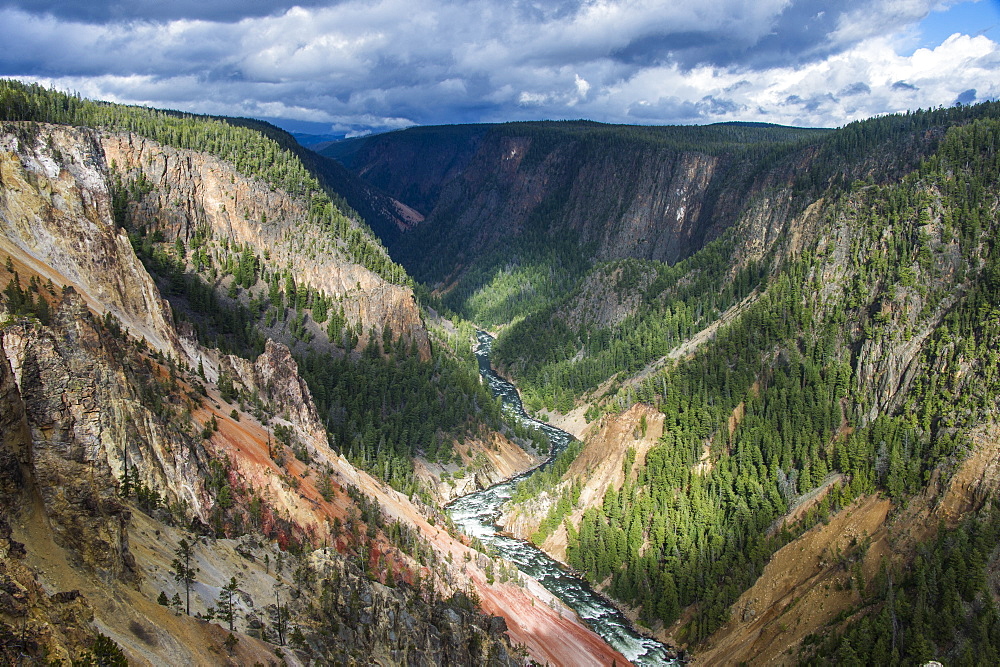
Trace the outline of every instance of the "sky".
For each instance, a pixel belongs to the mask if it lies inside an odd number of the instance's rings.
[[[724,121],[761,121],[800,126],[835,127],[874,115],[1000,98],[1000,0],[298,0],[0,0],[0,75],[75,92],[91,98],[202,113],[264,118],[293,131],[358,136],[416,125],[549,119],[580,119],[629,124],[701,124]]]

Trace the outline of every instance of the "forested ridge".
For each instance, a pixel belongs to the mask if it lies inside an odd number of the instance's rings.
[[[574,173],[603,152],[639,145],[749,160],[742,182],[788,205],[767,235],[750,238],[745,208],[714,238],[701,238],[674,264],[639,257],[597,262],[596,242],[559,226],[566,187],[550,191],[514,237],[476,257],[462,255],[458,237],[443,240],[439,255],[420,257],[420,243],[398,256],[441,291],[423,298],[485,326],[503,326],[494,349],[496,363],[516,379],[528,409],[564,411],[586,404],[588,421],[644,403],[664,414],[663,435],[640,463],[627,458],[624,486],[608,488],[600,504],[570,522],[584,479],[565,477],[579,446],[519,490],[515,503],[548,490],[555,500],[533,540],[540,543],[555,530],[566,530],[568,563],[656,628],[682,621],[676,639],[695,645],[729,620],[730,605],[756,580],[775,551],[865,494],[881,494],[901,508],[934,479],[946,481],[973,446],[969,430],[995,420],[1000,392],[1000,228],[1000,102],[881,117],[830,131],[725,124],[703,128],[629,128],[580,122],[511,124],[475,130],[532,139],[523,165],[546,159],[568,142],[578,149],[564,171]],[[407,494],[421,492],[413,474],[413,456],[454,463],[451,441],[495,430],[523,440],[534,436],[509,422],[478,379],[470,350],[471,323],[433,333],[430,361],[389,329],[363,331],[348,321],[340,301],[271,261],[268,251],[199,232],[185,243],[133,222],[129,209],[152,185],[113,172],[113,211],[180,321],[187,320],[201,342],[251,359],[262,350],[268,331],[287,335],[335,449]],[[989,581],[997,532],[996,510],[988,504],[957,527],[940,529],[932,542],[918,546],[909,569],[888,565],[871,586],[856,579],[862,599],[857,608],[806,640],[798,657],[807,662],[904,664],[933,657],[970,665],[1000,653],[1000,625]],[[97,103],[16,82],[0,82],[0,114],[36,140],[30,122],[65,123],[140,134],[165,144],[213,153],[244,174],[309,201],[309,219],[329,235],[310,252],[339,252],[399,285],[411,280],[337,197],[329,195],[275,133],[253,123]],[[3,293],[10,311],[48,317],[42,286],[11,282]],[[803,495],[825,483],[830,489],[801,519],[785,527],[779,522]],[[735,306],[730,319],[697,347],[668,356]],[[262,409],[223,375],[218,384],[225,397]],[[612,298],[624,316],[587,308],[597,296]],[[592,207],[601,212],[615,205],[595,192]],[[710,190],[705,210],[715,206],[722,190]],[[443,231],[418,230],[425,240]]]
[[[100,102],[30,84],[0,79],[0,117],[6,120],[75,125],[102,129],[113,132],[131,132],[173,147],[206,152],[232,164],[238,172],[308,201],[310,217],[320,221],[326,231],[350,260],[367,268],[391,282],[402,284],[411,282],[405,271],[390,259],[384,248],[339,196],[326,190],[293,152],[274,139],[284,133],[272,126],[243,119],[230,119]]]
[[[455,438],[500,430],[525,443],[538,436],[503,415],[493,397],[479,381],[476,363],[468,344],[474,331],[469,323],[460,323],[458,333],[436,335],[429,360],[421,360],[415,345],[387,328],[366,330],[346,317],[342,297],[318,289],[272,258],[271,250],[216,236],[208,225],[199,225],[189,239],[167,238],[162,231],[135,221],[132,207],[155,189],[141,171],[127,176],[110,164],[112,208],[116,223],[128,231],[132,246],[172,306],[175,320],[188,322],[201,343],[251,360],[262,352],[269,335],[288,339],[316,403],[333,446],[356,464],[408,493],[422,490],[413,474],[413,458],[420,455],[443,463],[458,462],[451,445]],[[348,258],[398,283],[412,283],[400,265],[393,263],[367,229],[339,199],[328,197],[283,139],[284,133],[266,124],[246,119],[216,118],[96,102],[20,82],[0,81],[0,119],[67,124],[136,133],[174,147],[208,152],[232,164],[237,171],[307,200],[309,233],[295,243],[303,255],[347,251]],[[20,285],[7,287],[7,300],[14,312],[37,310]],[[229,399],[238,399],[267,420],[256,397],[234,393],[231,378],[223,376],[219,383]],[[32,126],[20,125],[14,131],[35,132]]]
[[[914,148],[917,136],[936,135],[906,173],[893,173],[905,159],[850,181],[834,168],[823,174],[806,174],[795,186],[801,194],[822,182],[819,224],[799,254],[789,254],[780,241],[760,260],[733,272],[724,258],[738,256],[740,227],[672,268],[656,262],[625,260],[597,266],[591,275],[625,299],[640,295],[638,307],[622,323],[605,327],[573,326],[567,317],[583,297],[579,290],[504,330],[495,347],[497,359],[516,376],[529,407],[568,410],[582,398],[593,404],[589,419],[643,401],[665,414],[664,434],[632,481],[608,490],[600,507],[588,509],[578,525],[568,523],[568,561],[616,598],[638,608],[645,622],[670,624],[687,612],[679,639],[697,643],[729,619],[729,605],[758,578],[771,555],[811,525],[824,520],[862,494],[883,493],[899,506],[924,489],[934,472],[946,478],[970,450],[969,429],[990,420],[999,406],[997,361],[1000,258],[996,247],[1000,148],[1000,105],[990,103],[976,107],[931,111],[858,123],[828,135],[817,150],[835,160],[865,162],[866,152],[889,141]],[[840,639],[811,639],[811,660],[876,652],[890,662],[946,655],[968,658],[969,647],[998,637],[991,597],[977,584],[958,589],[938,578],[928,594],[928,573],[961,566],[922,559],[920,578],[889,570],[865,598],[864,611]],[[737,316],[693,353],[635,381],[628,378],[665,354],[752,293]],[[799,523],[776,532],[772,528],[798,497],[825,482],[841,479]],[[948,627],[930,630],[925,612],[895,616],[891,608],[917,596],[922,611],[932,599],[951,605]],[[973,519],[956,533],[942,533],[941,544],[989,533],[992,523]],[[967,554],[969,571],[982,572],[984,555]],[[567,479],[554,487],[563,499],[579,481]],[[698,465],[707,448],[711,466]],[[983,615],[969,618],[969,603]]]

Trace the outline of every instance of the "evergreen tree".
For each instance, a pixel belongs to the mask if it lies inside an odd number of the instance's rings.
[[[173,572],[174,580],[183,584],[185,589],[185,611],[190,616],[190,593],[191,587],[200,568],[192,567],[191,561],[193,557],[194,547],[196,542],[189,543],[186,538],[182,538],[179,543],[177,548],[174,552],[175,556],[171,565]]]
[[[228,583],[221,588],[219,596],[216,602],[219,618],[227,622],[229,631],[234,632],[236,606],[235,605],[235,597],[238,591],[239,585],[235,576],[233,576]]]

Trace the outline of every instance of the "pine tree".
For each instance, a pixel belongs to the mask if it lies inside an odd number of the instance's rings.
[[[174,572],[174,577],[175,581],[183,583],[185,588],[185,609],[187,614],[190,615],[190,589],[195,580],[195,576],[199,570],[197,567],[192,568],[191,563],[194,547],[194,543],[189,543],[186,538],[182,538],[175,552],[175,557],[171,566]]]
[[[230,632],[234,632],[235,616],[235,596],[238,591],[239,585],[235,576],[232,576],[229,582],[221,588],[219,596],[216,601],[219,618],[227,622]]]

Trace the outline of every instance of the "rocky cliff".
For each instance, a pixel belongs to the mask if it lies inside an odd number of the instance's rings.
[[[425,127],[394,133],[392,137],[375,137],[364,140],[336,142],[320,151],[323,155],[336,159],[368,183],[408,204],[426,216],[434,209],[445,184],[460,176],[474,159],[489,128],[485,125],[465,125],[463,126]]]
[[[109,311],[129,330],[145,339],[153,347],[180,360],[190,360],[171,324],[170,310],[132,249],[127,235],[113,220],[106,158],[95,134],[89,130],[59,126],[30,127],[25,124],[4,124],[0,136],[0,207],[3,232],[0,236],[0,251],[20,256],[35,270],[58,286],[70,285],[83,295],[89,306],[102,315]]]
[[[82,301],[71,288],[66,291],[53,318],[52,330],[28,323],[10,326],[3,332],[4,346],[25,404],[25,414],[31,429],[31,458],[35,487],[57,542],[79,555],[81,562],[109,580],[134,578],[136,566],[128,548],[127,525],[131,511],[117,498],[117,481],[111,463],[122,461],[128,449],[143,446],[138,434],[152,424],[126,379],[124,369],[110,361],[113,357],[101,342],[101,334]]]
[[[527,124],[457,128],[423,128],[330,146],[324,153],[340,159],[366,181],[424,213],[427,219],[392,243],[391,249],[416,273],[429,281],[442,281],[497,251],[505,263],[519,261],[512,241],[529,232],[536,243],[570,244],[589,261],[630,257],[675,262],[691,254],[734,223],[750,202],[762,203],[771,218],[787,214],[788,188],[816,152],[794,153],[790,142],[816,135],[794,130],[725,144],[719,137],[700,137],[701,141],[675,127],[642,131],[580,123]],[[784,201],[783,206],[772,206],[774,197]],[[746,150],[747,145],[757,143],[755,150]]]
[[[17,510],[30,501],[30,494],[35,490],[31,464],[31,438],[23,402],[13,373],[7,360],[6,353],[2,348],[3,342],[0,337],[0,400],[0,485],[0,499],[6,507]]]
[[[248,246],[265,257],[267,266],[278,267],[295,277],[296,286],[309,286],[328,295],[343,311],[346,321],[360,330],[361,347],[367,342],[370,330],[381,334],[385,326],[395,335],[415,344],[425,358],[429,355],[429,340],[411,290],[393,284],[348,259],[346,246],[320,225],[310,212],[310,203],[243,176],[233,166],[206,154],[170,148],[134,134],[103,135],[100,139],[105,158],[125,183],[142,182],[144,193],[129,205],[130,225],[152,234],[159,232],[167,243],[178,239],[187,245],[198,235],[210,239],[209,248],[233,244]]]
[[[287,347],[269,340],[254,361],[226,355],[177,334],[155,284],[111,219],[112,197],[106,186],[108,170],[97,157],[74,173],[80,141],[100,155],[94,132],[43,127],[37,134],[16,128],[4,153],[2,235],[7,262],[0,267],[6,305],[17,304],[16,312],[0,308],[0,496],[4,520],[0,522],[0,653],[78,659],[86,648],[120,650],[135,663],[240,664],[372,659],[419,664],[515,664],[511,638],[537,660],[570,663],[625,661],[530,579],[495,583],[485,574],[490,561],[440,525],[441,515],[356,469],[331,449],[309,392]],[[190,592],[174,575],[181,539],[191,544],[198,571],[191,589],[191,617],[169,599]],[[231,576],[238,579],[232,635],[214,619]],[[333,271],[330,289],[347,276],[371,281],[393,303],[396,288],[348,267]],[[170,228],[150,207],[148,220],[180,236],[187,227],[184,199]],[[108,287],[127,281],[134,271],[143,290],[104,298]],[[100,269],[86,264],[88,246],[102,250]],[[187,195],[198,201],[203,184],[196,179]],[[61,208],[70,197],[87,204],[66,212]],[[112,644],[93,644],[99,632],[112,638]],[[399,322],[410,322],[403,295]],[[554,634],[568,640],[558,646],[545,639]],[[418,321],[410,339],[420,348]]]

